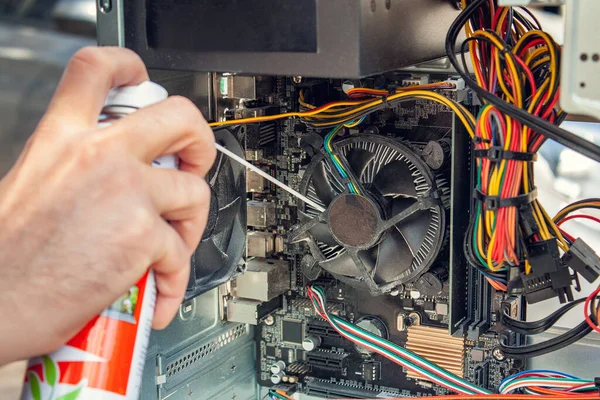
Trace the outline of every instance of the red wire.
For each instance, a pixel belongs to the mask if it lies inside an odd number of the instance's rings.
[[[523,69],[529,81],[532,91],[531,97],[533,98],[537,92],[537,87],[535,83],[535,79],[531,70],[520,57],[516,56],[514,57],[517,62]]]
[[[430,372],[437,377],[439,377],[438,373],[423,363],[418,361],[412,360],[408,362],[412,362],[418,365],[422,368]],[[453,382],[457,385],[467,390],[473,390],[461,382],[453,379],[447,378],[442,378],[452,382]],[[404,359],[403,355],[397,353],[394,348],[383,343],[381,345],[394,353]],[[357,331],[352,333],[364,339],[369,340],[369,337]],[[314,295],[311,288],[309,286],[308,290],[309,298],[312,300]],[[439,385],[445,387],[450,390],[456,391],[456,389],[445,385],[440,382],[438,382]],[[384,354],[378,353],[387,358],[391,361],[396,362],[392,357],[387,356]],[[317,311],[325,320],[329,321],[327,315],[322,314],[318,311]],[[339,330],[335,326],[334,329]],[[375,349],[372,350],[376,351]]]
[[[572,242],[574,242],[576,239],[571,235],[564,231],[565,230],[560,229],[560,231],[562,234],[564,236]]]
[[[530,48],[535,46],[547,44],[543,39],[539,38],[534,40],[533,40],[526,45],[520,50],[519,55],[521,56],[525,55],[525,52]]]
[[[600,333],[600,329],[591,319],[588,313],[589,307],[589,305],[592,299],[596,297],[600,291],[600,285],[586,300],[584,306],[584,311],[585,319],[589,326],[597,332]]]
[[[568,216],[564,218],[557,223],[557,226],[560,226],[564,223],[570,220],[579,219],[586,219],[594,221],[598,223],[600,223],[600,218],[588,215],[581,214],[577,214],[577,215]]]
[[[495,399],[518,400],[530,400],[534,399],[539,400],[560,400],[562,397],[556,396],[541,395],[539,396],[524,395],[504,394],[491,394],[487,395],[458,395],[436,396],[427,397],[428,400],[480,400]],[[595,394],[573,395],[568,395],[562,398],[572,399],[583,399],[596,400],[600,398],[600,397],[597,393]],[[387,400],[404,400],[407,398],[393,398]],[[380,400],[378,399],[365,399],[368,400]]]

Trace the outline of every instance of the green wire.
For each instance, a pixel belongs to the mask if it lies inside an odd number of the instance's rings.
[[[331,143],[333,138],[339,131],[343,125],[340,124],[333,128],[325,138],[324,141],[324,145],[326,152],[327,152],[336,168],[344,179],[348,179],[348,176],[343,166],[338,162],[333,153],[333,149]],[[348,186],[350,193],[359,194],[359,192],[353,182],[349,182]]]
[[[402,354],[409,355],[423,363],[438,373],[441,377],[431,373],[414,364],[410,361],[406,360],[382,347],[375,343],[369,342],[347,331],[344,333],[360,343],[365,343],[396,360],[400,360],[425,376],[434,377],[438,380],[442,381],[447,386],[452,388],[458,392],[468,392],[469,389],[459,386],[452,382],[448,381],[446,377],[450,376],[468,386],[473,393],[469,394],[478,394],[480,390],[486,393],[491,393],[468,382],[463,380],[458,377],[413,353],[384,339],[375,336],[371,333],[344,320],[335,316],[330,316],[315,303],[318,309],[330,317],[331,323],[335,325],[342,325],[353,329],[368,337],[375,342],[381,342],[392,347]],[[326,301],[324,291],[319,287],[313,287],[314,290],[319,292],[324,303]]]
[[[438,380],[443,382],[447,386],[460,393],[468,392],[469,390],[445,379],[443,376],[449,374],[447,371],[441,370],[436,366],[417,356],[413,355],[416,358],[427,364],[431,368],[437,371],[443,377],[437,376],[427,371],[407,360],[374,343],[365,340],[346,331],[345,334],[353,338],[351,339],[364,345],[366,344],[374,348],[379,352],[386,354],[392,359],[399,360],[408,365],[412,369],[419,371],[423,376],[434,377]],[[329,316],[336,321],[331,321],[338,329],[343,330],[338,325],[343,325],[354,329],[358,331],[362,334],[369,337],[373,340],[385,341],[388,344],[396,348],[398,348],[393,343],[386,341],[374,336],[369,332],[362,329],[344,320],[334,316]],[[397,349],[406,354],[406,351],[402,348]],[[477,394],[474,390],[471,394]],[[470,385],[467,381],[463,383]],[[461,380],[457,376],[456,380]]]
[[[284,399],[286,398],[280,395],[274,391],[269,391],[269,395],[272,397],[274,397],[281,400],[286,400],[288,399]]]
[[[501,392],[508,386],[517,383],[533,381],[537,382],[541,381],[546,382],[546,381],[553,382],[567,382],[575,384],[592,383],[592,381],[581,379],[563,378],[541,377],[524,377],[526,378],[521,378],[514,380],[509,381],[504,383],[499,389]]]

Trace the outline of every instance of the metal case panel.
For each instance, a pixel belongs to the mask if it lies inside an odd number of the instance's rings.
[[[444,56],[444,42],[447,29],[458,12],[451,2],[442,0],[304,0],[305,7],[293,8],[295,14],[286,17],[285,10],[296,2],[289,0],[265,3],[262,10],[263,20],[256,20],[256,12],[240,11],[249,17],[231,12],[231,26],[223,25],[223,20],[214,18],[209,11],[205,16],[202,11],[214,6],[214,0],[187,2],[175,2],[171,0],[133,1],[116,0],[110,11],[98,9],[98,38],[101,45],[123,45],[138,52],[150,68],[173,70],[206,71],[274,75],[292,75],[349,78],[366,76]],[[193,22],[175,24],[176,18],[162,18],[159,10],[185,6],[185,14],[193,15]],[[309,28],[298,29],[283,33],[278,24],[286,24],[289,18],[308,21]],[[155,36],[163,32],[175,32],[182,38],[189,36],[194,38],[194,42],[170,40],[157,40]],[[229,28],[237,31],[239,44],[230,43],[235,36],[223,33]],[[218,0],[222,7],[232,8],[232,0]],[[255,37],[262,43],[252,44],[245,36]],[[198,26],[202,26],[203,35],[197,35]],[[247,26],[239,28],[240,21],[246,21]],[[230,41],[222,42],[221,37],[230,37]],[[165,47],[151,47],[162,43]]]

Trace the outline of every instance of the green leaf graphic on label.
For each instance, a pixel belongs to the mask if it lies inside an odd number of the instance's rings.
[[[44,373],[45,381],[52,387],[54,387],[58,380],[58,369],[56,363],[51,358],[47,356],[43,356]]]
[[[82,389],[82,387],[80,387],[71,392],[58,397],[56,400],[76,400],[78,397]]]
[[[32,398],[35,400],[41,400],[40,380],[37,374],[33,372],[29,372],[28,375],[29,384],[31,391]]]

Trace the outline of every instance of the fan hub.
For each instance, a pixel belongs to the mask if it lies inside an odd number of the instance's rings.
[[[380,231],[379,227],[380,215],[378,208],[374,202],[364,196],[353,194],[342,194],[334,199],[330,205],[328,211],[328,223],[332,234],[337,241],[343,245],[359,248],[364,248],[373,244],[378,238]]]

